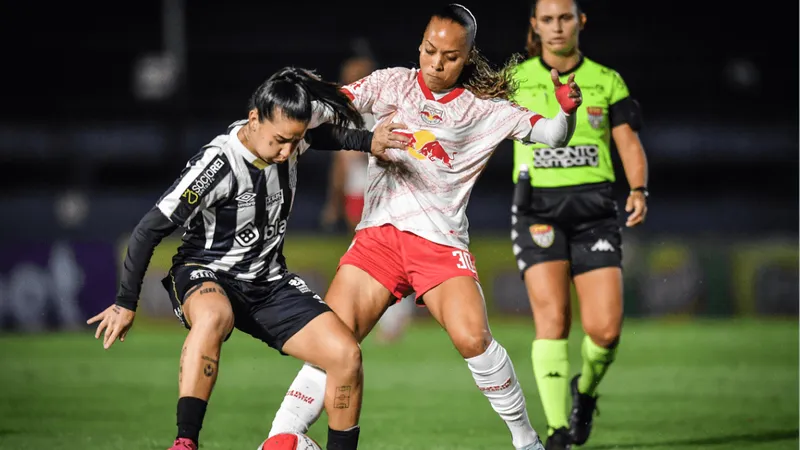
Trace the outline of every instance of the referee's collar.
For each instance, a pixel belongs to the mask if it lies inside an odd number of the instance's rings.
[[[564,72],[559,72],[559,76],[563,76],[568,75],[577,71],[581,66],[584,62],[584,57],[583,53],[581,53],[577,62],[573,67]],[[539,60],[541,64],[549,73],[552,69],[544,60],[540,55]]]
[[[270,164],[258,157],[252,152],[245,147],[238,137],[238,132],[243,126],[238,126],[233,128],[229,136],[231,144],[243,157],[246,161],[250,163],[260,170],[264,169]]]

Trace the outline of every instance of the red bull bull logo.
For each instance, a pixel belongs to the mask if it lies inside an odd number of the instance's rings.
[[[452,162],[456,153],[448,153],[442,145],[430,131],[425,130],[421,130],[411,133],[403,132],[402,134],[410,138],[410,141],[407,150],[410,155],[419,160],[427,159],[433,162],[440,162],[449,169],[452,169]]]
[[[429,105],[425,105],[420,113],[420,116],[424,122],[431,125],[435,125],[440,124],[443,120],[444,111],[440,109],[435,108]]]

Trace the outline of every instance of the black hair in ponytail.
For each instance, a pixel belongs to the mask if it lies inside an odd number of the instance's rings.
[[[323,80],[313,72],[302,68],[287,67],[275,73],[257,88],[250,99],[249,109],[257,109],[260,121],[273,119],[276,109],[280,109],[287,118],[304,122],[309,122],[312,117],[312,102],[316,101],[322,106],[331,110],[333,115],[332,123],[341,126],[352,124],[359,128],[363,126],[363,118],[347,96],[342,92],[337,84],[328,82]]]

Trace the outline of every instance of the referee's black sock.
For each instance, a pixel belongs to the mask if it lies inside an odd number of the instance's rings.
[[[357,425],[349,429],[342,431],[334,430],[329,428],[328,431],[327,450],[356,450],[358,445],[360,427]]]
[[[187,438],[198,444],[199,440],[199,435],[207,408],[207,401],[193,397],[183,397],[178,400],[177,409],[177,423],[178,431],[177,438]]]

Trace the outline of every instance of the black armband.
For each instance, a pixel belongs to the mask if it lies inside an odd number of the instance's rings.
[[[627,123],[634,131],[638,131],[642,128],[643,122],[641,108],[637,101],[630,97],[626,97],[609,106],[609,117],[611,128]]]
[[[329,151],[342,150],[353,150],[371,153],[371,146],[373,133],[367,130],[347,128],[326,123],[307,131],[306,135],[306,139],[310,147],[317,150]]]

